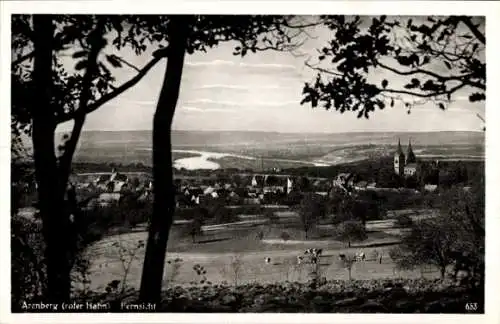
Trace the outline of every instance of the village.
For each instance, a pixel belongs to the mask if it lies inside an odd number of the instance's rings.
[[[437,189],[437,183],[424,183],[423,188],[409,188],[403,183],[397,187],[384,187],[379,185],[374,181],[366,181],[356,174],[356,167],[352,167],[352,172],[342,172],[331,178],[300,176],[286,174],[286,172],[276,168],[259,172],[243,172],[239,170],[214,170],[211,174],[199,176],[178,175],[175,182],[177,191],[176,200],[178,208],[196,206],[212,200],[220,201],[228,205],[237,205],[280,204],[292,193],[307,191],[323,197],[330,195],[332,191],[339,190],[347,193],[364,191],[417,193],[421,190],[432,192]],[[73,183],[79,197],[86,197],[86,209],[96,205],[103,207],[113,204],[118,204],[123,196],[132,194],[141,202],[150,200],[153,189],[153,183],[150,174],[143,172],[121,172],[114,167],[107,173],[84,173],[73,176]],[[422,164],[418,164],[410,143],[405,157],[399,141],[393,160],[394,174],[404,179],[418,178],[417,167],[421,173]],[[432,161],[433,170],[437,169],[438,161]]]

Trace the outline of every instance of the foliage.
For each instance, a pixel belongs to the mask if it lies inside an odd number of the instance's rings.
[[[157,305],[157,310],[165,312],[229,313],[239,312],[244,313],[266,313],[270,312],[285,313],[371,313],[375,312],[392,313],[465,313],[464,305],[468,302],[475,302],[479,300],[479,291],[470,291],[453,286],[451,282],[443,282],[439,280],[419,279],[397,279],[395,280],[352,280],[348,281],[340,280],[327,281],[318,288],[311,288],[309,283],[288,282],[282,283],[264,284],[254,283],[235,286],[224,284],[215,284],[191,287],[171,286],[164,292],[162,302]],[[109,296],[94,296],[93,301],[108,302]],[[484,313],[484,306],[479,301],[477,313]],[[136,302],[137,297],[131,297],[126,301],[132,303]],[[118,304],[115,311],[120,311]]]
[[[43,258],[44,244],[40,222],[20,216],[13,216],[11,219],[11,248],[12,252],[11,259],[12,266],[11,279],[11,286],[12,306],[14,307],[25,300],[35,300],[41,298],[45,287],[46,270]]]
[[[277,224],[279,221],[279,216],[277,216],[273,210],[268,210],[270,209],[266,210],[265,209],[264,216],[267,220],[268,219],[271,224]]]
[[[288,241],[290,238],[290,234],[287,232],[282,232],[280,236],[280,238],[284,241]]]
[[[304,97],[301,103],[310,103],[313,108],[321,105],[326,109],[334,109],[340,112],[351,111],[358,113],[358,117],[366,117],[377,108],[381,109],[400,101],[409,112],[412,106],[425,103],[430,100],[434,101],[437,107],[444,110],[453,97],[460,95],[466,89],[471,102],[485,100],[485,73],[486,69],[485,54],[484,18],[463,16],[402,18],[384,16],[369,18],[338,16],[323,16],[326,27],[332,32],[332,39],[319,51],[318,64],[306,64],[319,72],[313,84],[307,83],[303,90]],[[403,85],[391,84],[387,79],[379,80],[369,77],[374,71],[403,79]]]
[[[130,246],[130,244],[126,244],[129,242],[123,242],[120,238],[111,245],[118,249],[119,260],[121,264],[123,272],[123,276],[121,282],[120,280],[121,286],[121,293],[123,294],[127,287],[127,278],[133,262],[136,261],[137,263],[137,257],[138,253],[143,252],[145,245],[143,240],[138,240],[135,246]]]
[[[466,270],[470,279],[474,278],[474,285],[484,283],[484,243],[485,237],[484,216],[484,184],[478,184],[469,193],[461,188],[454,188],[444,194],[442,198],[445,202],[442,206],[442,212],[438,217],[414,222],[411,228],[411,232],[403,236],[402,243],[402,262],[417,265],[426,263],[437,265],[441,270],[442,278],[446,273],[446,268],[453,264],[455,268],[455,279],[459,270]]]
[[[351,253],[347,253],[344,258],[340,259],[340,261],[344,269],[345,268],[348,272],[348,276],[349,280],[352,280],[352,269],[357,260],[357,256]]]
[[[338,225],[336,230],[336,234],[340,240],[347,243],[350,248],[351,242],[366,240],[367,236],[364,225],[360,222],[356,221],[345,221]]]
[[[411,217],[409,215],[403,214],[404,215],[400,215],[396,220],[396,225],[400,226],[401,227],[409,227],[413,225],[413,221]]]
[[[206,218],[206,210],[198,207],[199,208],[195,208],[194,212],[194,216],[192,220],[188,225],[188,230],[189,234],[192,238],[193,243],[195,243],[196,239],[196,237],[201,235],[203,234],[202,227]]]
[[[169,283],[173,283],[180,272],[180,269],[182,265],[183,260],[180,258],[177,258],[173,259],[167,260],[167,266],[166,270],[167,274],[167,280],[165,280]]]
[[[231,278],[232,278],[234,286],[237,287],[239,283],[240,275],[243,269],[242,255],[238,254],[233,254],[235,255],[231,255],[229,259],[229,263],[225,264],[225,265],[222,270],[225,274]]]
[[[199,279],[191,282],[191,284],[195,285],[200,284],[204,284],[209,282],[207,282],[206,273],[207,273],[206,270],[203,265],[198,264],[196,264],[193,266],[193,270],[196,274]]]
[[[318,222],[325,214],[325,207],[323,203],[318,196],[314,194],[308,193],[303,198],[298,208],[302,227],[305,233],[307,240],[308,233]]]
[[[284,203],[285,204],[289,206],[296,206],[300,204],[303,199],[303,193],[297,190],[292,190],[286,197]]]

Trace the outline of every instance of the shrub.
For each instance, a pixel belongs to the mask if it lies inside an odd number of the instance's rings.
[[[411,217],[409,215],[403,214],[404,215],[400,215],[396,220],[396,225],[400,226],[401,227],[409,227],[413,225],[413,221]]]
[[[365,228],[361,222],[355,221],[345,221],[338,226],[337,230],[337,234],[338,238],[344,242],[347,242],[349,247],[353,241],[364,241],[367,237],[366,233]]]
[[[279,218],[275,213],[273,210],[266,210],[264,214],[264,217],[270,221],[270,223],[275,224],[279,222]]]
[[[21,302],[28,300],[33,300],[41,297],[45,287],[46,279],[45,281],[46,273],[43,254],[44,250],[44,243],[41,222],[14,215],[11,220],[11,270],[11,288],[12,304],[14,308],[19,306]]]
[[[282,232],[280,236],[283,241],[287,241],[291,238],[290,237],[289,233],[285,232]]]

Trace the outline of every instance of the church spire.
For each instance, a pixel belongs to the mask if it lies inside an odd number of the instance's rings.
[[[416,157],[412,149],[411,143],[411,139],[409,139],[408,150],[407,149],[406,160],[406,164],[412,163],[416,163]]]
[[[401,148],[400,138],[398,138],[398,143],[397,154],[399,154],[403,153],[402,146]]]

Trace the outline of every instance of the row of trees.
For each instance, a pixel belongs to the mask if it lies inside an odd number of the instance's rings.
[[[153,165],[154,201],[140,289],[141,301],[159,302],[167,243],[175,209],[175,192],[173,181],[170,133],[180,88],[185,55],[199,51],[203,52],[223,42],[233,41],[235,56],[267,50],[293,51],[300,44],[303,28],[321,24],[331,29],[335,38],[323,49],[319,60],[324,63],[329,56],[333,68],[329,70],[314,66],[320,73],[314,84],[305,84],[303,102],[310,102],[313,108],[321,102],[327,110],[333,107],[341,112],[353,110],[365,116],[377,106],[383,109],[385,100],[395,101],[390,94],[407,94],[418,97],[435,98],[441,108],[460,88],[474,88],[470,101],[484,100],[485,78],[485,62],[480,58],[485,42],[482,24],[478,24],[468,17],[431,18],[427,23],[412,24],[410,20],[405,26],[414,49],[398,47],[398,40],[389,38],[401,25],[384,17],[374,18],[368,30],[360,30],[360,17],[326,16],[309,21],[289,16],[132,16],[12,15],[12,127],[15,138],[24,132],[32,138],[34,164],[45,243],[45,258],[47,269],[47,287],[44,294],[48,302],[60,302],[69,300],[71,284],[70,276],[73,240],[71,219],[63,207],[74,154],[87,116],[135,85],[162,60],[168,60],[153,120]],[[411,77],[411,91],[390,89],[386,80],[379,85],[370,84],[365,77],[372,67],[386,69],[404,77]],[[137,55],[152,55],[151,60],[142,67],[137,67],[115,54],[128,47]],[[57,125],[72,121],[72,131],[63,137],[64,143],[56,149],[55,137]],[[116,83],[114,73],[119,68],[130,68],[136,71],[135,75],[120,85]],[[450,74],[438,75],[423,67],[437,62],[449,66]],[[396,57],[396,63],[407,68],[403,71],[389,66],[383,58]],[[440,44],[444,41],[455,46],[455,52]],[[466,41],[458,43],[452,41],[458,35]]]

